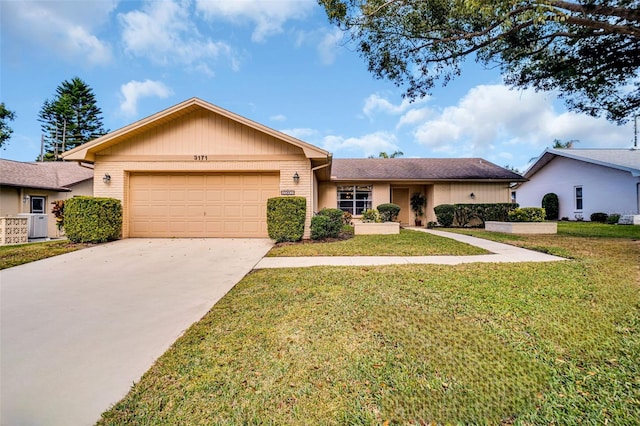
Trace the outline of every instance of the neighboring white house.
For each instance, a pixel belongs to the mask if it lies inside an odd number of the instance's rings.
[[[626,214],[640,214],[640,149],[554,149],[548,148],[542,154],[524,174],[528,181],[517,185],[515,197],[521,207],[540,207],[545,193],[555,193],[559,199],[559,218],[579,219],[590,220],[590,215],[596,212]]]

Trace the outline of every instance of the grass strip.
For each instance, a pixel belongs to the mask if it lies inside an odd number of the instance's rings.
[[[270,250],[267,257],[332,256],[417,256],[440,255],[469,255],[488,254],[486,250],[449,239],[418,231],[401,229],[400,234],[390,235],[359,235],[346,240],[330,242],[317,242],[307,241],[300,243],[279,244]]]
[[[66,240],[54,241],[33,243],[16,245],[0,246],[0,270],[43,259],[78,250],[84,248],[92,246],[92,244],[73,243]]]

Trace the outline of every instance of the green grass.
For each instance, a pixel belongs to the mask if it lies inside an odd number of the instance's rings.
[[[78,250],[89,246],[92,244],[77,244],[65,240],[63,241],[56,241],[33,243],[17,245],[0,246],[0,270],[43,259]]]
[[[571,254],[574,260],[550,263],[382,266],[378,267],[324,267],[278,270],[262,270],[249,274],[198,323],[191,327],[152,367],[121,402],[105,413],[100,424],[311,424],[335,425],[352,424],[508,424],[531,425],[554,424],[637,424],[640,412],[640,242],[625,238],[586,238],[563,235],[556,236],[518,237],[517,244],[557,247]]]
[[[614,225],[591,222],[570,222],[560,221],[558,224],[558,234],[562,235],[573,236],[591,237],[598,238],[602,237],[613,238],[625,238],[640,239],[640,226],[636,225]]]
[[[487,254],[485,250],[449,239],[436,236],[424,232],[401,229],[400,234],[392,235],[359,235],[347,240],[331,242],[308,242],[279,245],[270,250],[267,256],[273,257],[290,256],[413,256],[440,255],[466,255]]]

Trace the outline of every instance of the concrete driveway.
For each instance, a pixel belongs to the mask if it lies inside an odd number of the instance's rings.
[[[0,425],[89,425],[98,420],[101,413],[124,396],[130,388],[153,363],[190,325],[198,320],[248,272],[272,246],[270,240],[230,239],[126,239],[0,271]]]

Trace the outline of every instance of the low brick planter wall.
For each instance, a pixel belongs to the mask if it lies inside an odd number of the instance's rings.
[[[396,222],[370,223],[354,222],[354,235],[365,235],[388,234],[399,234],[400,228],[400,224]]]
[[[557,234],[557,222],[511,222],[485,221],[485,230],[493,232],[497,232],[517,234]]]

